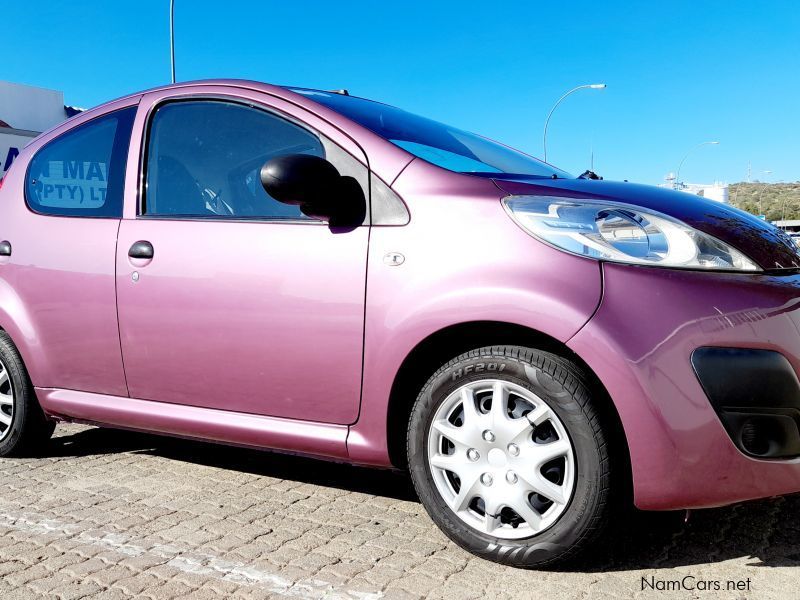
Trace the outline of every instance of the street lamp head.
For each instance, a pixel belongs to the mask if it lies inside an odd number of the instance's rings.
[[[587,89],[603,89],[608,86],[604,83],[596,83],[594,84],[587,84],[579,85],[569,90],[558,99],[549,112],[545,121],[543,136],[543,160],[547,162],[547,144],[546,146],[548,124],[553,113],[562,101],[570,95],[580,90]]]
[[[682,166],[689,155],[694,150],[703,146],[708,145],[717,145],[721,142],[717,141],[704,141],[690,148],[679,164],[674,182],[675,189],[682,185],[680,181],[680,173]]]

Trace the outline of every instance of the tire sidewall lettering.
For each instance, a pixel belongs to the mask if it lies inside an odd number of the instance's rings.
[[[506,362],[479,362],[473,365],[467,365],[462,368],[455,369],[450,376],[451,381],[458,381],[463,378],[472,374],[489,373],[501,373],[505,371],[508,365]]]

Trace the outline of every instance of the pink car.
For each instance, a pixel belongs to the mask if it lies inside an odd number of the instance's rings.
[[[367,465],[408,469],[423,505],[449,538],[482,557],[518,566],[543,565],[570,558],[599,538],[615,507],[631,503],[648,510],[706,507],[800,491],[800,258],[797,247],[778,229],[726,205],[652,187],[575,177],[500,144],[388,106],[336,92],[285,88],[244,81],[209,81],[175,85],[125,97],[75,117],[27,145],[1,185],[0,204],[0,455],[41,452],[57,421],[74,421],[292,452]]]

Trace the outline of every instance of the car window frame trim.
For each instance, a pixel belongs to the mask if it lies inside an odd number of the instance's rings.
[[[64,130],[48,140],[34,151],[26,166],[23,184],[23,199],[26,209],[34,215],[54,218],[120,220],[124,217],[125,198],[127,179],[126,166],[129,159],[130,144],[133,137],[136,113],[138,112],[139,107],[138,102],[116,108],[113,110],[101,113]],[[57,214],[36,210],[29,201],[28,186],[30,179],[30,171],[34,162],[40,154],[53,144],[61,140],[66,136],[97,121],[126,110],[132,110],[132,117],[130,121],[130,132],[128,136],[125,158],[122,162],[121,192],[122,196],[119,215],[75,214]],[[115,130],[109,165],[109,171],[115,155],[119,150],[118,131]]]
[[[210,216],[206,217],[195,215],[161,215],[144,213],[146,194],[146,164],[150,148],[152,123],[159,109],[165,105],[174,103],[207,101],[216,102],[225,102],[259,110],[286,121],[310,133],[319,139],[320,143],[324,148],[323,137],[364,166],[371,175],[368,165],[326,135],[290,114],[254,100],[231,95],[216,93],[199,93],[195,92],[161,98],[147,109],[142,134],[139,161],[135,219],[155,221],[177,221],[282,224],[329,226],[328,220],[311,219],[295,219],[268,218],[261,216],[235,218]],[[358,227],[369,226],[369,224],[362,224]]]

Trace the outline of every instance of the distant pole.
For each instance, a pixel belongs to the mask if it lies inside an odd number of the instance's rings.
[[[546,145],[547,133],[549,122],[553,113],[562,101],[571,94],[582,89],[602,89],[608,87],[604,82],[599,84],[587,84],[578,86],[568,91],[560,97],[550,111],[545,122],[543,136],[543,160],[547,162],[547,149]]]
[[[174,84],[176,81],[175,56],[174,33],[174,4],[175,0],[170,0],[170,41],[171,63],[171,82]]]
[[[769,183],[765,181],[760,191],[758,204],[759,208],[759,216],[763,215],[762,206],[762,198],[764,190],[768,187]],[[761,172],[767,176],[773,172],[770,170],[765,170]]]
[[[786,227],[785,223],[786,219],[786,205],[790,194],[786,193],[784,197],[782,205],[782,220],[784,223],[784,230]],[[782,179],[781,181],[775,182],[778,183],[783,183]]]
[[[702,146],[707,145],[718,145],[720,141],[706,141],[698,144],[689,149],[689,150],[680,162],[677,170],[675,179],[674,184],[675,189],[678,189],[680,185],[680,172],[683,164],[690,154],[696,149]]]

